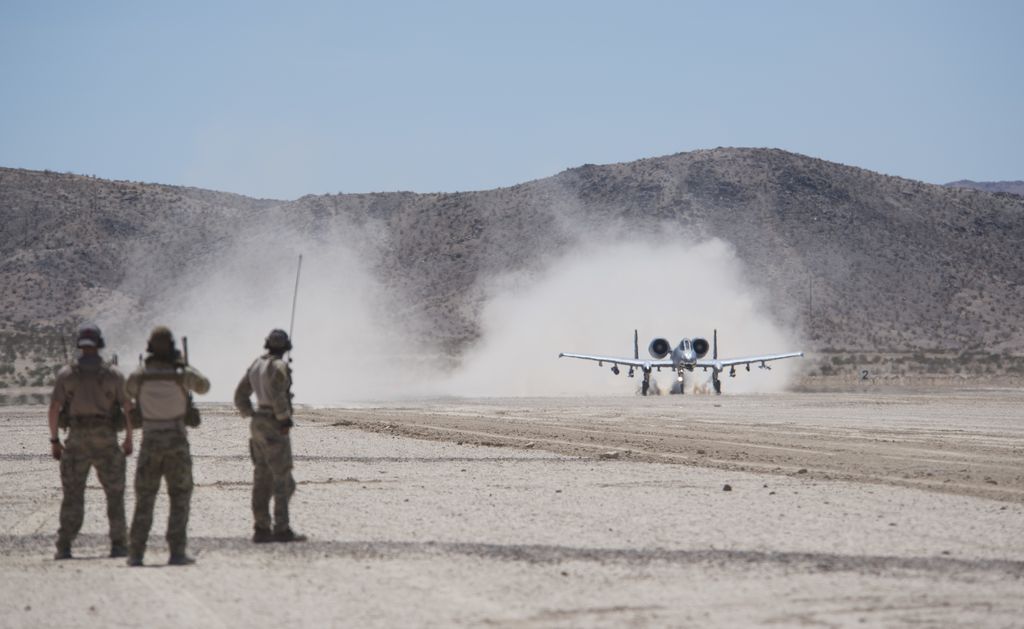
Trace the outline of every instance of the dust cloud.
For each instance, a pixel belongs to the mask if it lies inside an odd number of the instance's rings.
[[[582,245],[552,265],[541,277],[507,276],[495,279],[482,315],[482,340],[467,352],[461,368],[442,387],[450,394],[493,396],[594,395],[634,395],[640,387],[640,376],[628,380],[625,367],[619,376],[612,375],[609,365],[558,357],[559,351],[629,357],[633,355],[633,329],[639,329],[641,358],[649,357],[647,347],[652,338],[665,337],[675,346],[682,338],[700,336],[711,340],[714,328],[718,328],[720,358],[799,350],[793,335],[771,321],[764,306],[766,297],[749,285],[731,246],[717,239],[692,244],[680,238],[661,237],[651,241],[610,240]],[[724,390],[730,394],[784,390],[796,368],[792,361],[783,361],[770,371],[754,369],[723,380]],[[686,382],[687,394],[707,384],[711,374],[697,371]],[[674,378],[670,372],[653,373],[663,393],[670,389]]]
[[[557,357],[560,351],[631,356],[633,328],[639,329],[642,358],[652,337],[663,336],[675,344],[683,337],[704,336],[710,340],[714,327],[719,329],[720,357],[800,349],[789,334],[768,319],[756,290],[751,289],[730,246],[717,239],[694,244],[673,237],[650,241],[594,237],[553,260],[542,273],[511,273],[483,280],[486,299],[481,311],[482,339],[464,352],[461,365],[451,371],[414,330],[425,330],[424,322],[401,320],[410,309],[373,274],[375,256],[386,247],[386,235],[341,228],[314,235],[281,226],[249,232],[192,271],[178,275],[140,263],[133,268],[131,282],[160,286],[144,314],[111,323],[120,332],[122,367],[130,372],[153,324],[167,324],[179,339],[189,337],[190,362],[211,379],[212,390],[202,401],[231,401],[235,386],[253,359],[262,353],[263,339],[273,327],[288,329],[299,252],[303,256],[294,332],[293,365],[296,403],[323,405],[357,401],[439,396],[634,395],[641,380],[617,376],[593,363]],[[728,393],[782,390],[795,366],[782,364],[771,372],[756,370],[723,380]],[[654,374],[662,392],[672,387],[672,373]],[[686,392],[707,383],[709,375],[696,371]]]
[[[390,320],[388,295],[372,277],[369,250],[376,248],[369,233],[340,229],[314,237],[281,226],[248,234],[191,273],[168,278],[166,271],[138,266],[131,273],[165,285],[155,303],[140,320],[123,322],[115,327],[130,330],[125,347],[118,348],[125,370],[133,369],[137,355],[145,348],[147,335],[153,325],[164,324],[170,327],[181,345],[181,336],[188,336],[190,363],[211,379],[211,392],[200,401],[230,401],[237,383],[253,360],[263,352],[263,340],[273,327],[288,330],[299,255],[303,255],[293,335],[293,361],[295,401],[308,404],[326,404],[355,399],[378,399],[392,396],[403,369],[400,357],[414,346]]]

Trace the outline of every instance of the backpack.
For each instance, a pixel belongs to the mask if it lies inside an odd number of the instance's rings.
[[[140,381],[139,386],[140,393],[142,387],[147,381],[172,380],[181,388],[186,397],[186,408],[183,420],[185,425],[192,428],[200,426],[201,418],[199,411],[195,406],[192,394],[184,385],[184,370],[179,367],[172,373],[162,373],[158,374],[142,372],[139,376]],[[140,404],[137,399],[132,411],[132,419],[133,429],[141,427],[143,418]]]

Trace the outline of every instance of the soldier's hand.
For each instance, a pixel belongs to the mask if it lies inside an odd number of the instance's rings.
[[[130,456],[133,451],[133,439],[129,436],[124,439],[122,446],[123,451],[126,456]]]
[[[52,457],[56,460],[60,461],[62,457],[63,447],[59,441],[55,443],[51,443],[51,449]]]

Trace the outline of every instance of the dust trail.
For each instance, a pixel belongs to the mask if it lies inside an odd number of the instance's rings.
[[[135,268],[134,275],[150,275],[150,281],[165,284],[156,302],[143,317],[119,325],[130,330],[120,353],[134,358],[144,350],[148,330],[157,323],[167,324],[178,338],[189,336],[190,361],[211,379],[212,389],[203,401],[231,401],[235,386],[254,358],[262,352],[263,339],[272,328],[288,329],[298,252],[302,252],[304,259],[295,323],[293,361],[296,401],[311,404],[327,404],[345,400],[389,397],[407,367],[397,359],[400,347],[415,355],[416,342],[409,342],[388,314],[388,296],[371,274],[366,246],[354,243],[367,234],[341,231],[313,236],[283,227],[249,233],[196,269],[177,277],[169,277],[165,269]],[[122,362],[126,371],[134,367],[134,359]]]
[[[150,328],[157,323],[169,325],[178,338],[189,336],[191,362],[210,377],[213,390],[202,400],[230,402],[235,386],[253,359],[261,353],[263,340],[271,328],[288,326],[298,252],[305,256],[294,331],[295,394],[297,402],[318,405],[439,395],[513,396],[634,394],[640,383],[590,363],[556,358],[560,351],[631,356],[633,328],[640,329],[642,357],[651,338],[660,335],[677,344],[681,337],[709,336],[717,326],[722,356],[800,349],[789,334],[765,317],[758,292],[748,285],[731,248],[717,239],[694,244],[677,238],[638,238],[629,241],[594,234],[556,259],[541,273],[514,272],[485,281],[481,340],[463,353],[461,365],[452,372],[427,338],[410,331],[431,329],[429,322],[410,320],[416,309],[388,289],[399,279],[375,277],[377,256],[387,247],[387,239],[371,230],[337,226],[317,233],[283,224],[251,229],[192,269],[181,270],[143,261],[133,267],[129,281],[154,287],[150,305],[111,324],[120,332],[116,348],[126,371],[132,369]],[[771,372],[752,371],[724,381],[728,393],[784,389],[794,365],[782,365]],[[666,372],[660,376],[661,391],[669,390],[673,378]],[[708,376],[697,372],[686,386],[702,385]]]
[[[608,364],[601,369],[594,363],[556,357],[560,351],[632,357],[632,329],[640,331],[641,357],[648,357],[647,345],[655,336],[664,336],[674,344],[684,337],[702,336],[710,340],[714,328],[718,328],[720,357],[799,350],[793,335],[768,319],[762,296],[745,281],[743,271],[731,247],[718,239],[693,244],[678,239],[658,238],[654,240],[601,242],[584,245],[566,255],[538,279],[512,274],[495,279],[482,314],[482,340],[467,352],[461,367],[441,388],[451,394],[524,396],[537,395],[634,394],[640,381],[611,374]],[[770,372],[755,369],[724,380],[726,393],[773,391],[784,389],[798,365],[781,363]],[[663,371],[658,378],[663,392],[670,388],[673,376]],[[709,376],[697,371],[687,387],[703,383]]]

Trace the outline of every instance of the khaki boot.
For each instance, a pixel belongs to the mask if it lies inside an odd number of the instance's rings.
[[[70,543],[58,543],[56,552],[54,556],[54,560],[66,560],[72,558],[71,549]]]
[[[307,536],[303,535],[297,534],[289,528],[282,531],[276,532],[273,535],[273,541],[278,542],[302,542],[307,541]]]
[[[269,543],[275,541],[274,536],[269,528],[255,527],[252,539],[253,542],[258,544],[265,543]]]
[[[168,561],[168,565],[179,566],[191,565],[195,563],[195,559],[184,553],[176,553],[171,555]]]

